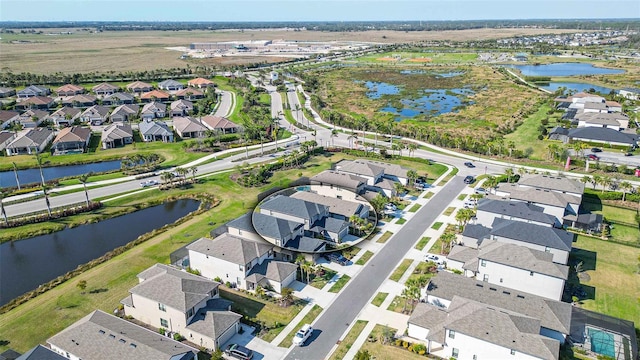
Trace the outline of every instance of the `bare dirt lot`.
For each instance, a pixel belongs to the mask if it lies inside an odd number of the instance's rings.
[[[369,31],[363,32],[333,32],[268,30],[178,31],[122,31],[95,33],[79,29],[44,29],[42,34],[3,34],[0,43],[0,63],[3,71],[43,73],[77,73],[117,71],[140,71],[200,64],[238,65],[250,63],[257,60],[239,57],[199,60],[181,60],[179,52],[166,49],[166,47],[187,46],[193,42],[202,42],[264,40],[273,40],[278,39],[304,41],[350,41],[384,43],[399,43],[432,40],[460,40],[500,38],[513,36],[552,33],[575,32],[575,30],[529,29],[484,29],[432,32]],[[277,57],[260,57],[257,61],[275,62],[284,60]],[[71,31],[70,35],[49,35],[61,31]]]

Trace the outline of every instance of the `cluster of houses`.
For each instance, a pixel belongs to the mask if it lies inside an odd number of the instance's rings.
[[[159,83],[156,90],[151,84],[136,81],[126,86],[126,92],[114,85],[107,83],[98,84],[92,88],[93,94],[84,93],[86,88],[71,84],[63,85],[55,90],[57,97],[49,97],[51,89],[41,86],[33,85],[17,92],[13,89],[2,89],[3,96],[14,96],[18,99],[14,111],[4,110],[0,111],[0,129],[7,129],[18,123],[22,131],[0,130],[0,152],[4,152],[8,155],[33,154],[42,152],[50,145],[53,154],[85,152],[91,140],[92,133],[88,127],[79,125],[99,126],[109,123],[102,130],[102,149],[108,149],[132,143],[134,139],[134,130],[130,124],[133,119],[141,119],[138,129],[143,141],[154,141],[173,142],[175,134],[182,138],[204,138],[210,132],[225,134],[238,132],[238,126],[226,118],[210,115],[197,118],[191,116],[194,110],[194,102],[204,97],[206,91],[216,85],[211,81],[203,78],[197,78],[187,82],[187,86],[175,80],[166,80]],[[48,127],[39,127],[44,122],[49,122],[58,131]],[[172,117],[172,126],[159,119]]]
[[[466,225],[447,257],[447,268],[451,271],[442,271],[432,278],[422,294],[422,302],[418,304],[408,321],[408,335],[425,342],[430,353],[446,358],[469,359],[558,359],[561,345],[567,343],[616,359],[636,358],[637,348],[633,323],[582,309],[562,300],[571,299],[572,291],[565,283],[571,274],[568,261],[575,235],[562,227],[572,227],[595,232],[602,226],[602,216],[578,213],[585,185],[579,181],[566,178],[543,175],[525,175],[515,184],[503,183],[477,205],[477,214],[472,223]]]
[[[567,97],[562,97],[554,99],[558,104],[557,108],[566,111],[561,119],[570,121],[572,128],[555,127],[549,134],[549,138],[553,140],[560,140],[566,143],[572,141],[580,141],[617,146],[627,146],[631,148],[637,147],[639,138],[634,129],[629,129],[629,117],[622,112],[622,105],[614,101],[609,101],[598,95],[581,92]]]

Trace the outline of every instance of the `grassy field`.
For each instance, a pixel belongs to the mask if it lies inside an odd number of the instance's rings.
[[[343,359],[357,338],[365,327],[369,321],[357,320],[356,322],[344,338],[340,342],[339,346],[337,348],[333,353],[329,359],[332,360],[339,360]]]
[[[640,264],[640,248],[630,247],[584,236],[578,236],[577,242],[574,244],[570,259],[572,263],[582,261],[584,269],[591,279],[586,282],[582,282],[589,299],[583,301],[581,306],[587,309],[633,321],[637,327],[640,322],[640,313],[637,309],[640,305],[640,284],[638,272]]]
[[[311,324],[323,310],[319,305],[314,305],[313,307],[303,318],[285,338],[278,346],[287,348],[292,345],[292,341],[294,337],[297,330],[301,328],[305,324]]]
[[[351,278],[351,277],[345,274],[343,274],[334,284],[328,291],[332,293],[338,293],[347,283]]]
[[[463,53],[419,52],[388,52],[384,53],[368,55],[355,59],[359,62],[376,63],[386,63],[396,65],[400,63],[405,64],[415,64],[419,65],[426,64],[449,64],[466,63],[474,61],[477,59],[478,55],[474,53]]]
[[[389,231],[387,231],[375,242],[380,243],[385,243],[393,234],[393,232]]]
[[[413,260],[411,259],[403,259],[403,260],[393,272],[389,278],[391,280],[395,281],[399,281],[408,268],[413,262]]]
[[[547,112],[551,109],[548,105],[543,105],[534,113],[525,119],[523,123],[513,132],[504,136],[506,141],[512,141],[518,149],[524,151],[528,148],[530,148],[534,151],[530,157],[531,159],[544,160],[547,152],[547,143],[552,143],[547,140],[538,140],[538,135],[540,135],[538,128],[541,124],[542,119],[548,118]]]
[[[379,307],[384,301],[389,294],[390,293],[378,292],[371,303],[375,306]]]
[[[366,250],[364,254],[357,260],[355,264],[358,265],[363,265],[374,255],[372,251]]]

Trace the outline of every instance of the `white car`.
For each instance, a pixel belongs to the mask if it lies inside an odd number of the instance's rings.
[[[295,335],[293,339],[293,344],[297,346],[302,346],[311,335],[313,333],[313,329],[310,324],[305,324]]]
[[[387,203],[384,207],[385,210],[392,211],[396,211],[397,209],[396,205],[395,205],[392,203]]]
[[[144,181],[140,183],[141,188],[142,187],[146,187],[158,185],[158,181],[154,180],[147,180],[149,181]]]
[[[426,254],[428,255],[425,255],[425,261],[428,262],[433,262],[438,265],[443,265],[444,263],[444,259],[441,257],[434,255],[430,254]]]

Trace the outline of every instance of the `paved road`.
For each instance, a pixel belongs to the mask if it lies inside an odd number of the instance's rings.
[[[303,360],[324,359],[350,324],[357,316],[377,290],[415,243],[418,235],[424,232],[456,197],[465,186],[462,176],[456,176],[424,206],[389,240],[390,243],[371,259],[365,269],[352,279],[348,285],[315,323],[314,328],[321,331],[306,347],[296,347],[287,355],[286,359],[295,360]]]
[[[222,117],[226,117],[230,116],[233,109],[233,103],[232,99],[233,95],[231,92],[227,91],[217,90],[220,95],[220,103],[216,111],[211,115]]]

